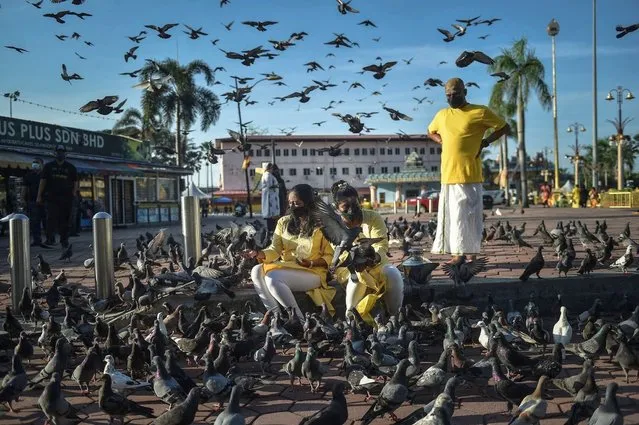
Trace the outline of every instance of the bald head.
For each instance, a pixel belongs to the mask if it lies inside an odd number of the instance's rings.
[[[467,92],[466,91],[464,83],[460,78],[455,77],[448,80],[445,85],[445,93],[447,100],[449,104],[452,108],[460,108],[467,104],[465,97]]]

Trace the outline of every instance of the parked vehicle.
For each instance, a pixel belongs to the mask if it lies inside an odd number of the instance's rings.
[[[429,191],[425,197],[409,198],[408,197],[406,201],[408,205],[409,211],[414,211],[418,198],[421,206],[420,210],[423,212],[429,212],[429,200],[431,200],[432,206],[432,212],[438,212],[439,191]]]
[[[496,190],[485,190],[484,193],[492,197],[494,205],[500,205],[504,204],[506,200],[505,197],[505,191],[500,189]]]
[[[492,209],[494,204],[494,200],[492,196],[488,194],[484,193],[483,196],[483,209]]]

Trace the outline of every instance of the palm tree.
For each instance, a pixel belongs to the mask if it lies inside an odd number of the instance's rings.
[[[489,66],[489,73],[504,72],[511,77],[507,80],[494,85],[491,96],[491,104],[505,103],[507,99],[515,99],[517,122],[518,154],[521,182],[521,206],[528,207],[526,165],[525,124],[525,113],[531,92],[534,91],[542,107],[547,110],[551,108],[551,96],[547,85],[544,80],[545,72],[543,64],[535,55],[534,50],[528,47],[527,38],[522,38],[514,43],[510,49],[502,49],[502,54],[494,58],[494,64]]]
[[[207,131],[220,117],[220,104],[217,96],[207,86],[213,85],[215,81],[213,69],[202,60],[196,60],[184,65],[173,59],[167,59],[161,62],[148,61],[139,74],[141,82],[146,84],[146,89],[142,97],[142,106],[145,116],[160,116],[167,127],[176,124],[175,136],[176,140],[177,164],[182,167],[185,157],[185,149],[188,145],[184,135],[199,119],[201,131]],[[199,75],[203,76],[206,86],[199,86],[194,79]]]
[[[613,174],[613,173],[616,168],[616,162],[617,158],[616,149],[610,145],[609,141],[605,139],[599,139],[597,142],[597,164],[593,165],[592,156],[592,146],[588,145],[584,147],[585,151],[584,157],[584,168],[591,172],[593,168],[604,175],[604,186],[608,187],[608,176]]]

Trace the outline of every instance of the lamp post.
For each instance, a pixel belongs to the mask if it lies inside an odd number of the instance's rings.
[[[593,27],[592,40],[593,52],[592,61],[593,71],[592,75],[593,81],[593,112],[592,135],[592,158],[593,164],[598,164],[598,151],[597,147],[598,133],[598,115],[597,94],[598,90],[597,81],[597,51],[596,12],[596,0],[593,0]],[[598,187],[598,177],[597,168],[593,166],[592,173],[592,186],[596,188]]]
[[[622,106],[624,99],[629,101],[635,98],[631,91],[619,85],[616,89],[610,90],[606,98],[607,101],[617,100],[618,108],[618,119],[615,121],[611,121],[616,128],[617,132],[612,141],[617,142],[617,189],[622,191],[623,185],[623,148],[624,142],[629,142],[631,138],[624,136],[624,130],[625,124],[630,121],[626,118],[625,122],[622,118]],[[627,95],[624,97],[624,93]]]
[[[547,34],[551,37],[552,45],[552,72],[553,94],[553,118],[554,140],[554,190],[559,191],[559,139],[558,132],[557,109],[557,94],[556,71],[556,52],[555,37],[559,32],[560,27],[558,23],[555,19],[552,19],[547,27]]]
[[[574,150],[575,154],[573,156],[567,155],[565,156],[572,160],[575,168],[575,187],[579,187],[579,163],[582,158],[579,153],[579,132],[585,132],[586,130],[584,126],[580,123],[576,122],[567,127],[567,133],[575,133],[575,146]]]
[[[12,119],[12,103],[17,100],[17,99],[20,95],[20,93],[19,91],[15,91],[11,93],[4,93],[4,97],[8,98],[9,99],[10,111],[10,116]]]

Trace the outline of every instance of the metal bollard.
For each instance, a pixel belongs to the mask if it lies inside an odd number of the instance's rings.
[[[408,200],[406,200],[405,205],[405,214],[408,214],[409,207],[408,202]]]
[[[29,218],[22,214],[15,214],[9,221],[10,249],[10,260],[9,262],[11,271],[12,293],[12,306],[14,311],[17,311],[19,303],[22,297],[25,287],[29,287],[32,291],[30,246],[30,225]]]
[[[428,201],[428,212],[431,213],[433,212],[433,202],[432,198],[429,198]]]
[[[196,262],[201,255],[201,226],[199,208],[199,199],[194,196],[183,196],[181,199],[182,225],[182,230],[184,238],[184,253],[185,263],[189,258],[193,258]]]
[[[93,243],[95,270],[96,295],[99,299],[108,298],[113,294],[114,280],[113,246],[112,237],[112,219],[111,215],[105,212],[98,212],[93,217]]]

